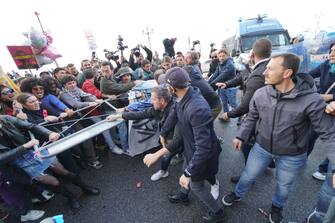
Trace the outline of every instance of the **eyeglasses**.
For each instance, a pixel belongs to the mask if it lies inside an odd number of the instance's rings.
[[[6,90],[1,92],[2,95],[7,95],[12,93],[15,91],[12,89],[8,89]]]
[[[44,87],[33,87],[32,90],[36,91],[43,90],[44,90]]]

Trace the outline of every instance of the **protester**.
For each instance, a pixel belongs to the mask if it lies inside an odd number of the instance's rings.
[[[246,119],[233,142],[234,149],[241,149],[242,143],[247,142],[256,125],[256,142],[250,152],[246,165],[236,186],[234,192],[227,195],[222,199],[223,205],[230,206],[239,201],[244,197],[258,177],[274,159],[276,164],[276,190],[272,200],[271,212],[269,216],[270,222],[279,223],[283,221],[282,210],[293,187],[307,160],[307,153],[310,129],[313,128],[321,137],[329,150],[328,156],[333,166],[335,163],[335,154],[334,150],[335,140],[335,120],[323,112],[326,107],[326,103],[319,96],[315,90],[313,79],[305,74],[297,74],[300,62],[299,57],[293,54],[286,53],[273,56],[268,64],[264,73],[266,86],[256,91],[250,103],[249,112]]]

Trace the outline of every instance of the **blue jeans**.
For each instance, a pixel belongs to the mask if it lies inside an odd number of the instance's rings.
[[[129,150],[128,137],[128,129],[126,123],[127,122],[121,122],[120,124],[115,127],[118,129],[121,145],[123,150],[125,151]]]
[[[283,207],[287,199],[289,194],[292,190],[295,182],[299,174],[303,169],[307,160],[307,153],[303,154],[294,156],[284,155],[275,155],[270,153],[264,149],[256,142],[251,150],[245,167],[241,175],[241,177],[235,189],[235,194],[239,197],[243,198],[259,175],[261,175],[268,166],[274,159],[276,167],[276,186],[275,193],[272,198],[272,204],[279,208]]]
[[[127,127],[124,121],[115,127],[119,130],[119,135],[121,143],[122,149],[125,151],[129,149],[128,140]],[[109,149],[113,149],[115,145],[114,141],[113,140],[112,134],[110,130],[107,130],[102,133],[102,134],[109,148]],[[95,123],[102,121],[102,118],[100,117],[95,117],[93,115],[91,120]]]
[[[332,199],[335,199],[335,189],[333,186],[332,179],[333,175],[331,172],[331,166],[329,163],[328,170],[328,171],[326,179],[321,188],[319,192],[317,203],[314,212],[307,218],[313,220],[313,222],[324,222],[324,218],[327,211],[330,211],[329,215],[334,214],[330,212],[335,210],[330,210],[330,205],[332,201]]]
[[[228,112],[229,110],[229,105],[233,108],[235,109],[237,106],[237,102],[236,98],[237,88],[230,88],[228,89],[218,89],[218,94],[223,104],[223,110],[224,112]]]

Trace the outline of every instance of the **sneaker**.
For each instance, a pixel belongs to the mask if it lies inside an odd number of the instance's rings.
[[[103,167],[103,165],[100,161],[96,160],[98,161],[88,162],[87,165],[95,169],[99,169]]]
[[[123,154],[123,150],[117,146],[116,145],[111,149],[110,149],[112,153],[120,155],[121,154]]]
[[[159,179],[168,177],[169,174],[168,171],[158,170],[160,171],[158,171],[151,176],[151,181],[158,181]]]
[[[225,212],[224,213],[222,209],[221,209],[216,213],[209,211],[206,216],[203,216],[203,218],[204,222],[209,223],[223,223],[227,220],[227,216]]]
[[[182,204],[186,206],[189,205],[189,201],[188,194],[182,193],[183,192],[179,192],[176,194],[170,194],[168,195],[168,199],[171,203],[178,204]]]
[[[48,190],[43,190],[42,194],[41,192],[42,195],[46,200],[47,201],[51,199],[55,196],[55,193],[52,192]]]
[[[53,198],[56,195],[50,191],[46,190],[43,190],[43,192],[41,194],[44,199],[40,200],[39,198],[32,198],[32,203],[41,203],[46,202]]]
[[[321,181],[325,181],[326,177],[326,175],[325,174],[318,171],[312,174],[312,176],[313,178]]]
[[[282,213],[282,208],[279,208],[273,205],[272,206],[271,211],[269,215],[269,221],[272,223],[282,223],[283,221],[283,217],[281,211]]]
[[[237,196],[234,192],[231,192],[231,193],[227,195],[222,198],[222,202],[225,206],[229,206],[234,205],[232,204],[241,200],[241,198]]]
[[[216,178],[216,183],[213,185],[211,185],[211,193],[214,199],[217,200],[219,196],[219,182]]]
[[[34,221],[42,217],[45,213],[44,211],[36,210],[29,210],[26,215],[21,215],[21,222],[32,221]]]

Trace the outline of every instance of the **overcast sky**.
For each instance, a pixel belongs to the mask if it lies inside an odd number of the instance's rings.
[[[250,18],[265,13],[270,17],[275,17],[289,32],[291,37],[308,29],[314,33],[319,20],[318,29],[335,28],[335,17],[333,0],[323,0],[314,3],[303,1],[254,0],[214,1],[209,0],[203,1],[162,0],[148,1],[144,0],[138,1],[123,0],[119,1],[105,1],[101,0],[81,1],[60,0],[56,1],[43,0],[25,1],[12,0],[2,2],[0,17],[1,30],[0,39],[0,65],[7,71],[17,69],[7,50],[6,45],[21,45],[27,39],[21,34],[29,30],[31,26],[40,29],[34,10],[39,12],[44,29],[50,31],[54,40],[53,45],[64,56],[57,60],[62,67],[71,62],[78,65],[82,59],[90,58],[91,53],[85,38],[83,29],[92,29],[98,46],[97,52],[99,57],[103,57],[103,49],[115,50],[117,42],[116,38],[121,33],[125,44],[132,48],[139,43],[148,45],[147,37],[141,33],[147,27],[154,29],[151,38],[153,51],[158,51],[161,55],[164,51],[162,40],[167,37],[178,37],[175,47],[176,51],[188,51],[188,36],[192,41],[200,40],[203,57],[208,57],[209,45],[213,41],[218,47],[225,38],[233,35],[236,29],[238,18]]]

